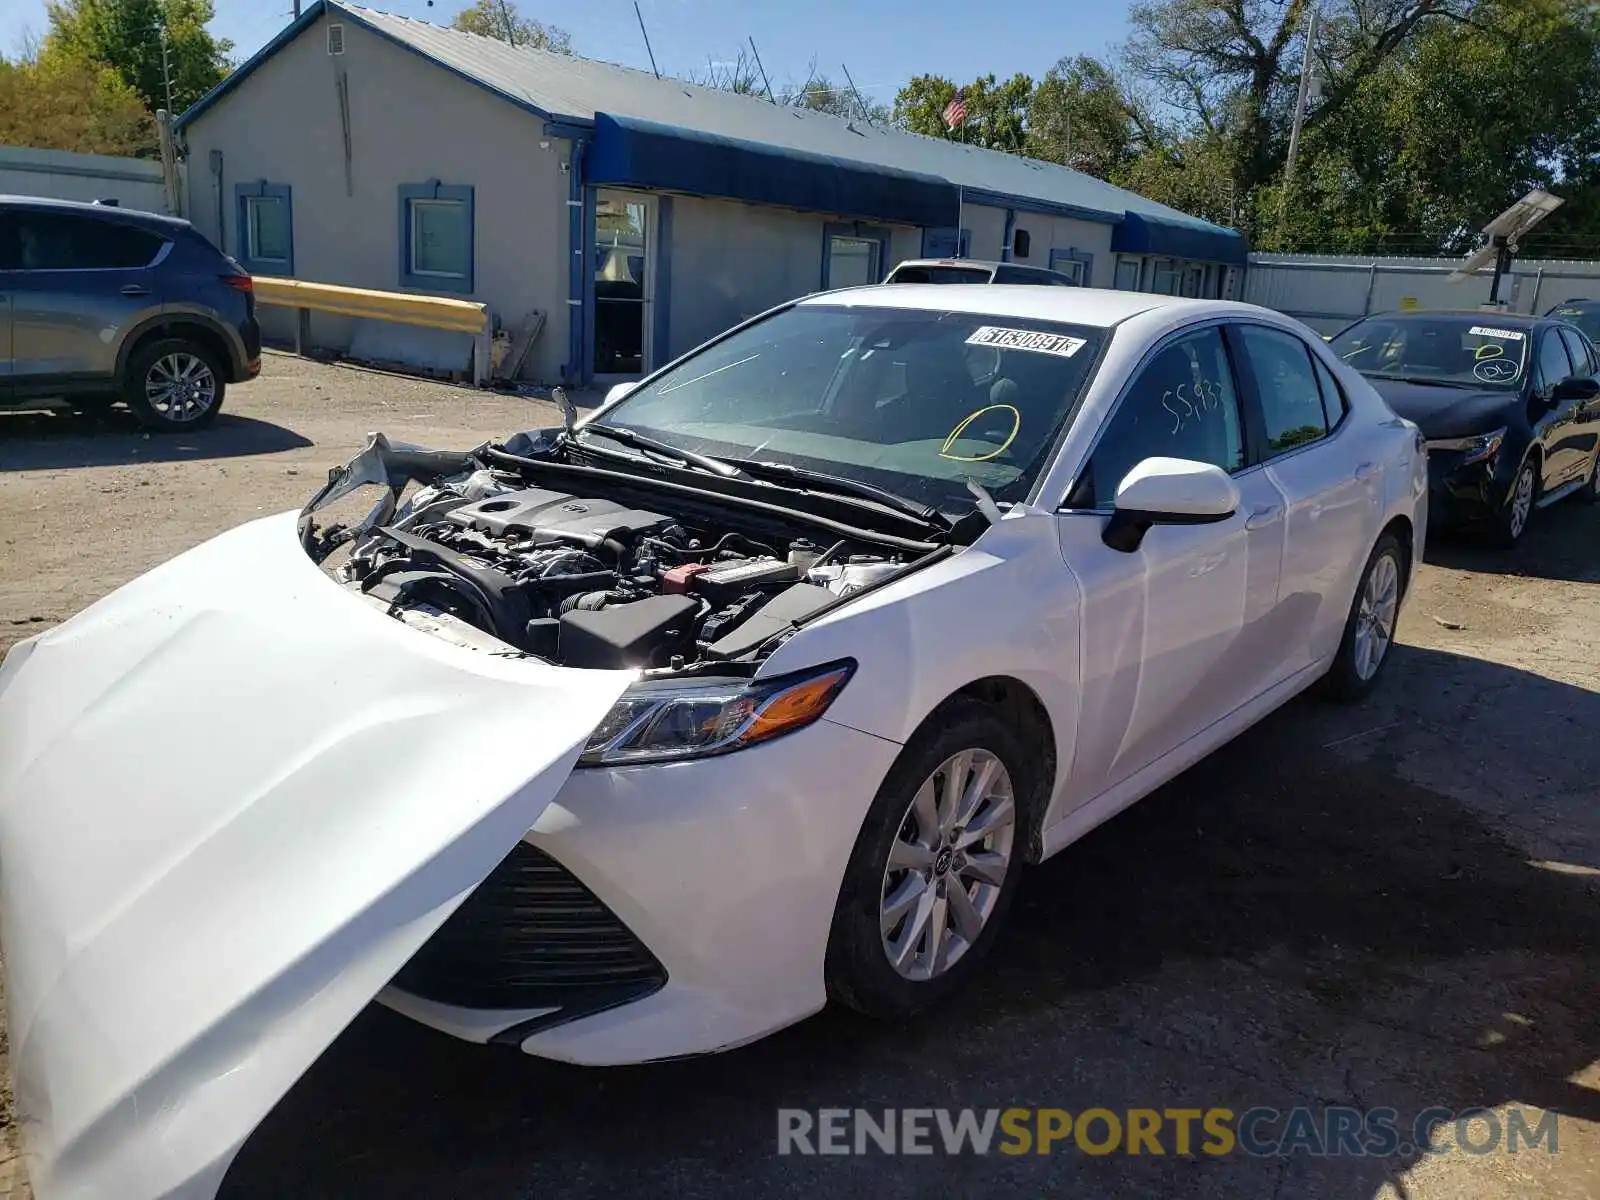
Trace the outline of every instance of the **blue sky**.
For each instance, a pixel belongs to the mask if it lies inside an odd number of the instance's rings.
[[[876,0],[869,4],[840,0],[755,4],[739,0],[639,0],[661,71],[679,75],[704,72],[707,59],[728,62],[753,35],[774,87],[804,80],[814,55],[819,72],[842,82],[841,61],[867,98],[889,104],[899,86],[914,74],[935,73],[963,80],[991,72],[1004,76],[1020,70],[1038,77],[1061,57],[1079,52],[1098,54],[1125,35],[1126,0],[1010,0],[996,7],[971,0]],[[522,1],[521,12],[568,29],[579,54],[643,68],[649,64],[630,0],[590,0],[578,6]],[[241,59],[254,52],[290,20],[291,0],[217,0],[212,32],[232,40]],[[0,51],[15,56],[26,28],[40,35],[46,30],[45,0],[4,0],[0,13]],[[446,25],[468,0],[371,0],[369,6]]]

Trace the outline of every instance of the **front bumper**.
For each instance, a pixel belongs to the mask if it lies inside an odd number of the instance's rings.
[[[1515,458],[1503,447],[1495,456],[1472,463],[1464,463],[1461,451],[1429,449],[1429,501],[1430,522],[1436,526],[1465,525],[1480,523],[1494,518],[1505,506],[1515,471]]]
[[[841,880],[865,813],[901,746],[824,719],[790,736],[726,756],[682,763],[577,770],[524,840],[581,883],[616,924],[592,910],[592,957],[629,975],[615,991],[601,974],[589,974],[563,998],[555,988],[526,994],[527,1004],[514,1008],[440,1002],[441,990],[418,996],[416,976],[403,971],[379,1001],[434,1027],[472,1041],[516,1044],[530,1054],[582,1064],[611,1065],[710,1052],[748,1043],[817,1011],[825,1004],[823,961]],[[570,963],[584,942],[564,935],[542,945]],[[549,929],[553,909],[531,905],[523,919]],[[500,1004],[516,993],[484,991],[481,999]],[[651,981],[645,960],[658,963],[665,980]],[[626,944],[635,938],[644,957]],[[435,942],[453,934],[448,924]]]

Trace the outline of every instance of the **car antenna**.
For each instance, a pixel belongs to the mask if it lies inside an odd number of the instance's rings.
[[[552,397],[562,410],[565,435],[570,438],[573,434],[578,415],[576,407],[566,394],[565,389],[557,385],[552,392]]]
[[[991,524],[998,524],[1002,518],[1003,514],[990,492],[974,479],[969,478],[965,481],[967,489],[976,497],[978,509]]]

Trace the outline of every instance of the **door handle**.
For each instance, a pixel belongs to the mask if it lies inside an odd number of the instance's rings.
[[[143,285],[135,283],[131,283],[124,286],[120,289],[121,294],[127,296],[143,296],[150,294],[150,289]]]
[[[1245,529],[1252,530],[1262,528],[1276,521],[1284,513],[1284,506],[1280,505],[1259,506],[1252,511],[1245,523]]]
[[[1354,471],[1354,478],[1364,480],[1371,477],[1377,471],[1377,464],[1373,462],[1368,461],[1358,464]]]

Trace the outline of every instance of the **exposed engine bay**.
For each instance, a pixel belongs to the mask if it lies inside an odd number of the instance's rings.
[[[675,515],[671,503],[640,507],[634,500],[527,485],[520,473],[471,456],[456,473],[434,477],[399,505],[397,487],[357,528],[314,531],[306,522],[318,499],[302,515],[302,539],[319,562],[340,542],[351,546],[347,560],[333,572],[342,583],[408,624],[491,653],[518,652],[570,667],[647,669],[754,660],[769,652],[802,621],[905,570],[927,556],[874,545],[869,532],[860,539],[775,535],[772,521],[739,521],[737,509],[708,520],[703,503]]]

